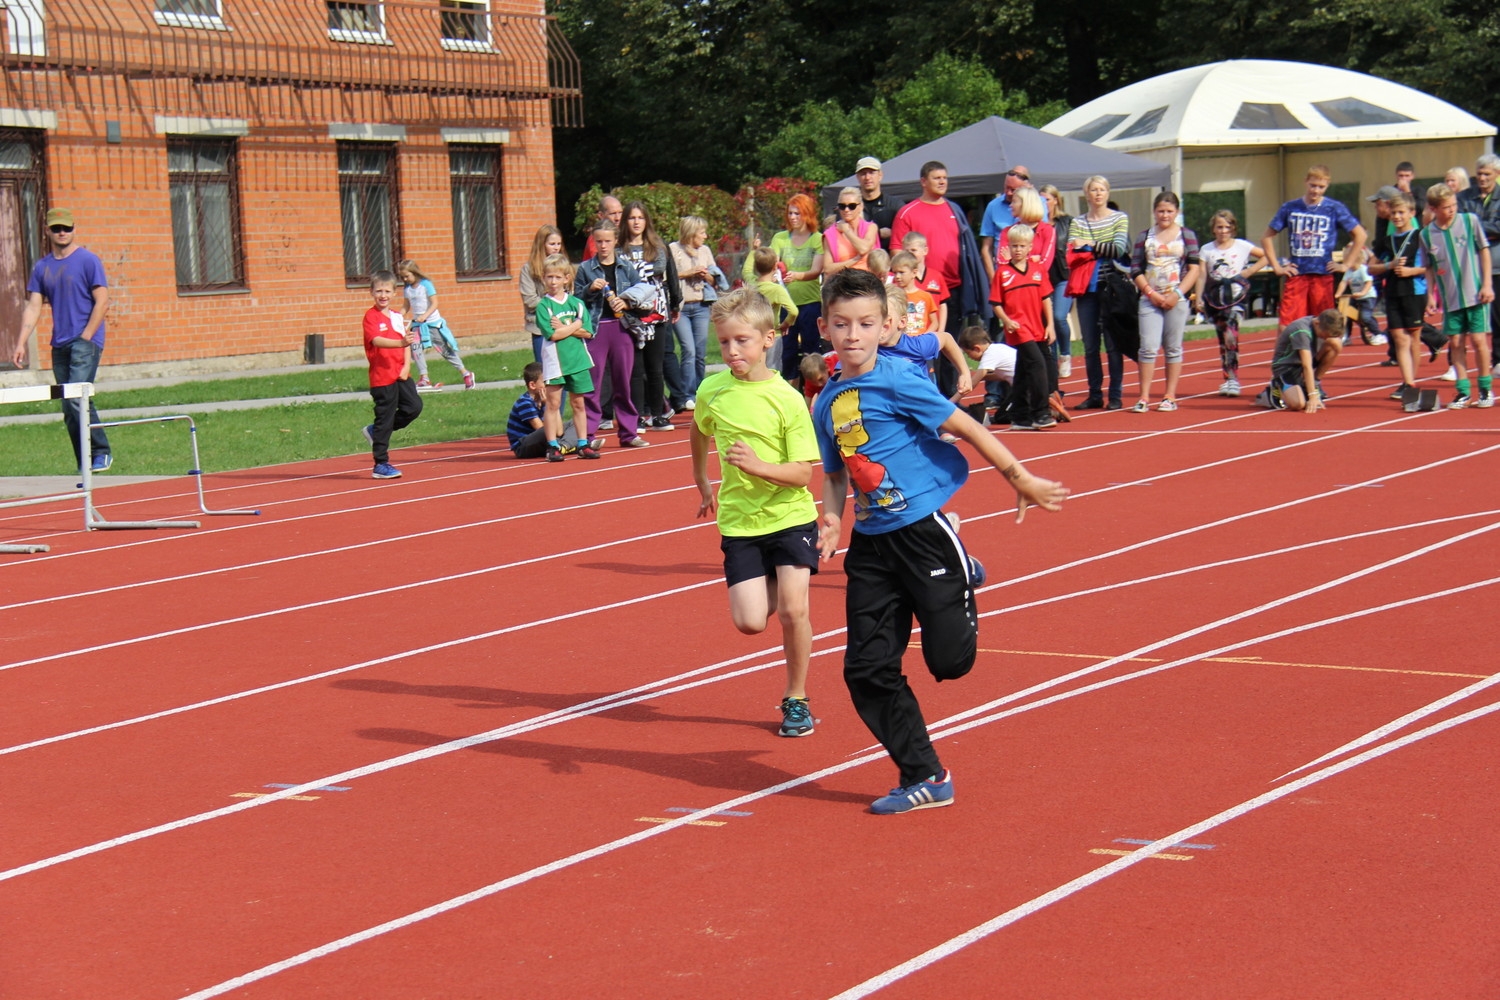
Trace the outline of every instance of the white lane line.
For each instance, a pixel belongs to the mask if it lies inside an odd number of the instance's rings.
[[[383,546],[477,528],[489,527],[517,520],[527,520],[552,515],[616,506],[631,501],[648,499],[678,492],[697,491],[692,484],[542,510],[537,510],[484,520],[468,522],[329,548],[298,552],[283,556],[255,561],[229,564],[199,571],[130,582],[122,584],[2,605],[0,612],[44,604],[55,601],[69,601],[122,591],[134,591],[142,587],[173,583],[301,560],[349,552],[371,547]]]
[[[503,564],[316,601],[284,606],[264,611],[191,625],[2,664],[0,672],[107,650],[121,648],[211,629],[356,601],[393,593],[402,593],[422,587],[449,583],[534,564],[553,562],[562,557],[579,555],[631,543],[712,527],[708,521],[620,540],[613,540],[560,553],[551,553]],[[646,601],[716,583],[716,579],[679,588],[642,595],[630,602]],[[422,647],[423,651],[480,640],[499,633],[485,632],[434,646]],[[530,627],[559,620],[559,615],[510,627],[506,630]],[[570,617],[590,612],[580,611],[562,617]]]
[[[184,1000],[207,1000],[353,946],[446,913],[536,879],[586,862],[708,817],[885,758],[882,750],[701,809],[627,836],[579,852],[321,945],[191,994]],[[898,967],[866,982],[874,985],[865,993],[847,992],[836,999],[862,996],[907,975],[1053,902],[1184,841],[1190,841],[1208,830],[1285,795],[1421,739],[1500,708],[1497,703],[1374,750],[1260,797],[1157,841],[1046,894]],[[1030,705],[1012,710],[1012,714],[1030,709]],[[981,724],[976,721],[952,733]],[[941,728],[947,719],[934,725]]]
[[[944,959],[1049,906],[1097,884],[1175,845],[1198,838],[1214,829],[1288,796],[1405,747],[1488,715],[1500,709],[1500,702],[1494,702],[1372,749],[1283,786],[1247,800],[1169,835],[1055,888],[1005,912],[911,959],[834,996],[829,1000],[859,1000]],[[201,992],[193,997],[209,997],[227,991],[213,986],[217,992]]]

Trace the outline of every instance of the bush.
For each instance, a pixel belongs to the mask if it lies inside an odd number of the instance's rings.
[[[746,220],[742,206],[735,197],[713,186],[693,186],[663,182],[619,187],[608,192],[626,204],[638,200],[645,205],[659,234],[668,242],[677,240],[679,219],[685,215],[696,215],[706,219],[710,241],[720,239],[743,228]],[[574,224],[581,233],[591,226],[604,192],[596,185],[581,195],[575,206]]]

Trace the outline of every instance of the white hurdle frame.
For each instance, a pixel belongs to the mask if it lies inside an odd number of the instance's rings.
[[[0,389],[0,404],[54,400],[80,400],[79,445],[82,482],[78,486],[83,498],[84,530],[115,530],[173,528],[194,529],[202,527],[198,520],[166,521],[111,521],[102,516],[93,501],[91,429],[135,424],[188,421],[193,466],[187,472],[195,478],[199,509],[205,515],[240,515],[257,516],[262,512],[258,509],[214,510],[206,506],[195,423],[188,414],[174,414],[92,423],[87,420],[88,402],[94,395],[93,383],[65,383],[61,385],[48,385]],[[75,492],[0,501],[0,509],[71,500],[80,495]],[[32,554],[51,551],[49,546],[40,544],[0,545],[0,553]]]

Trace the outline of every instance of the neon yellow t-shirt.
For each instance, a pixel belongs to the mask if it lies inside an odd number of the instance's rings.
[[[713,439],[720,458],[722,480],[718,495],[717,525],[724,536],[750,537],[768,534],[816,521],[814,498],[808,488],[779,486],[741,471],[724,460],[725,453],[737,441],[750,446],[762,460],[771,463],[818,462],[820,457],[810,416],[801,394],[778,375],[762,381],[742,381],[726,370],[706,376],[697,392],[694,419],[699,432]]]

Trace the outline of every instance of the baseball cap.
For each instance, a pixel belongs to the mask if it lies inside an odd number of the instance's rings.
[[[870,156],[866,156],[859,159],[856,165],[856,174],[860,171],[868,169],[877,171],[882,169],[881,161],[874,157]]]
[[[62,208],[53,208],[48,211],[46,217],[46,225],[49,226],[55,225],[74,226],[74,217],[70,210]]]
[[[1366,201],[1370,202],[1383,201],[1392,201],[1401,193],[1399,189],[1392,185],[1386,185],[1378,189],[1376,193],[1367,197]]]

